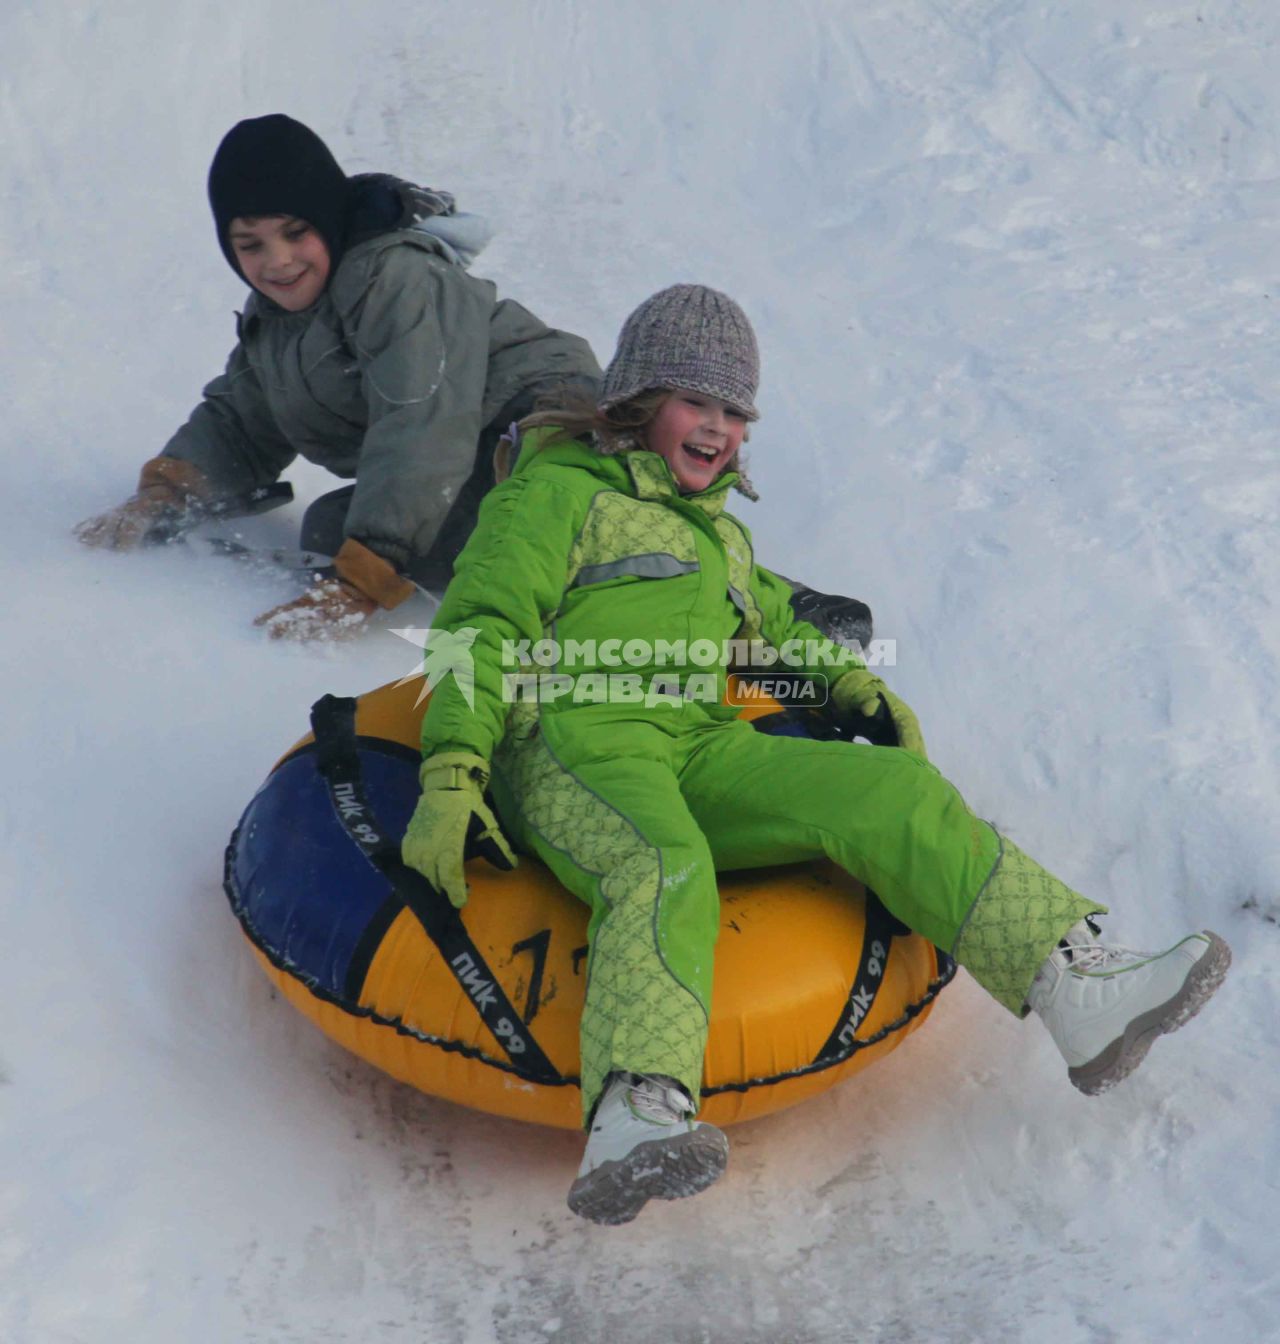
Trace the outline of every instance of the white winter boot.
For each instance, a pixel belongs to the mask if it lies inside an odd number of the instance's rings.
[[[1071,928],[1037,973],[1028,995],[1028,1006],[1041,1017],[1067,1063],[1069,1080],[1082,1092],[1092,1095],[1106,1091],[1137,1068],[1157,1036],[1177,1030],[1200,1010],[1223,981],[1231,961],[1230,947],[1217,935],[1210,932],[1191,934],[1160,955],[1101,944],[1090,925],[1083,921]]]
[[[630,1222],[650,1198],[673,1199],[694,1195],[712,1184],[725,1170],[728,1148],[726,1136],[716,1127],[693,1120],[694,1108],[689,1096],[672,1080],[620,1073],[612,1077],[594,1115],[581,1168],[567,1198],[571,1211],[603,1225]]]

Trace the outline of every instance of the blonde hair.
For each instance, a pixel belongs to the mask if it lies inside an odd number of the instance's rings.
[[[608,456],[638,449],[647,449],[643,434],[674,390],[667,388],[649,388],[619,403],[600,410],[592,396],[582,392],[570,393],[559,407],[537,410],[517,423],[519,433],[536,428],[557,428],[562,433],[548,438],[541,447],[568,440],[590,438],[596,453]],[[500,482],[510,475],[512,441],[505,436],[500,440],[494,459],[495,481]],[[754,501],[759,497],[746,473],[741,450],[724,468],[740,473],[735,489]]]

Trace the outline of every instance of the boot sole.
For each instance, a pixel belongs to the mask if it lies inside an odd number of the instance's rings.
[[[1176,1031],[1198,1013],[1221,985],[1231,964],[1231,952],[1224,940],[1214,933],[1206,931],[1210,946],[1191,968],[1178,992],[1163,1004],[1139,1016],[1129,1023],[1124,1033],[1086,1064],[1068,1070],[1069,1080],[1086,1095],[1098,1095],[1110,1089],[1129,1075],[1141,1064],[1151,1046],[1159,1036]]]
[[[696,1194],[710,1186],[722,1175],[727,1165],[728,1143],[722,1132],[708,1126],[673,1137],[639,1144],[621,1159],[607,1162],[574,1182],[568,1196],[568,1206],[575,1214],[601,1225],[619,1225],[632,1221],[650,1199],[674,1200]]]

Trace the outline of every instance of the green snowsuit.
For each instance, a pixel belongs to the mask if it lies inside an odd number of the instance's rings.
[[[682,497],[663,458],[641,449],[608,458],[550,429],[527,435],[515,474],[489,494],[434,623],[434,631],[471,632],[474,680],[448,678],[437,686],[423,725],[423,754],[459,749],[492,760],[494,800],[508,833],[590,906],[588,981],[581,1039],[584,1116],[589,1116],[607,1074],[616,1070],[671,1076],[698,1097],[719,914],[715,872],[828,857],[873,888],[893,915],[952,954],[1002,1003],[1020,1014],[1034,972],[1067,928],[1098,906],[1073,892],[971,813],[956,789],[923,759],[899,749],[760,734],[723,703],[726,642],[757,639],[805,658],[804,672],[834,680],[849,670],[849,655],[792,614],[790,586],[754,563],[749,533],[722,508],[735,476],[727,473],[705,492]],[[524,697],[532,674],[542,674],[540,701]]]

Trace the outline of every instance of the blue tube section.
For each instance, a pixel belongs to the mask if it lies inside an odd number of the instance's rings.
[[[311,987],[341,997],[356,947],[391,891],[388,882],[351,841],[336,816],[313,751],[304,751],[286,761],[269,777],[247,807],[232,843],[229,867],[235,909],[252,940]],[[362,746],[359,751],[367,796],[384,832],[397,841],[402,837],[418,797],[417,762]]]

